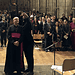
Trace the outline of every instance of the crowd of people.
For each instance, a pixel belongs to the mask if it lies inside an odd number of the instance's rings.
[[[18,20],[22,20],[17,16],[19,15],[14,15],[12,18],[10,17],[11,15],[9,17],[7,13],[5,18],[5,14],[1,14],[1,24],[0,22],[1,28],[1,32],[0,30],[1,36],[1,47],[3,47],[3,42],[5,45],[6,48],[6,37],[8,40],[6,52],[6,60],[4,69],[5,75],[13,75],[13,72],[16,71],[17,71],[17,75],[22,75],[21,71],[25,73],[28,72],[31,74],[33,74],[34,62],[33,53],[33,49],[34,43],[33,38],[31,34],[31,28],[32,30],[31,25],[31,23],[27,14],[25,13],[23,13],[24,17],[24,21],[23,22]],[[24,55],[23,55],[24,53],[27,61],[28,66],[26,70],[24,64]],[[10,22],[7,21],[11,21],[12,23],[11,25]],[[22,23],[21,25],[18,23]],[[4,39],[4,43],[3,41]]]
[[[43,41],[42,46],[46,52],[51,51],[51,52],[55,50],[54,49],[50,47],[51,48],[46,49],[46,48],[55,43],[58,42],[58,43],[54,45],[55,49],[58,50],[66,51],[67,49],[67,51],[72,50],[74,51],[75,50],[74,45],[74,31],[72,31],[72,30],[74,26],[73,25],[75,22],[74,23],[75,17],[74,19],[71,13],[70,15],[67,19],[65,16],[65,13],[64,15],[63,13],[61,18],[57,18],[55,15],[51,16],[50,14],[46,14],[44,13],[43,15],[39,15],[39,13],[35,14],[36,13],[32,13],[32,15],[30,15],[30,19],[32,26],[31,34],[33,35],[36,34],[42,34],[40,35],[44,34],[44,39],[41,41]]]
[[[43,43],[42,45],[44,45],[41,47],[45,48],[58,41],[59,40],[60,40],[62,41],[57,43],[59,44],[55,45],[55,46],[57,50],[61,50],[66,51],[64,50],[69,50],[71,46],[73,46],[72,44],[73,44],[71,38],[72,31],[71,30],[70,25],[72,22],[72,20],[74,24],[74,19],[72,15],[72,14],[67,18],[66,18],[64,13],[62,16],[63,17],[58,19],[58,17],[57,19],[55,15],[51,16],[50,14],[46,14],[44,13],[40,14],[39,12],[35,13],[35,12],[30,13],[32,14],[27,13],[29,17],[31,24],[31,35],[38,34],[44,34],[44,38]],[[21,25],[23,27],[25,24],[26,19],[25,21],[25,17],[24,13],[26,12],[20,11],[19,11],[17,15],[16,12],[16,11],[9,12],[9,13],[5,11],[6,12],[1,12],[0,17],[0,22],[1,34],[0,32],[1,36],[1,47],[3,47],[3,38],[5,42],[4,43],[6,48],[6,44],[7,40],[6,42],[7,31],[10,25],[10,21],[16,16],[19,17],[19,25]],[[54,49],[50,48],[45,51],[51,51]],[[75,49],[72,47],[73,51]]]
[[[21,11],[18,12],[18,14],[16,14],[16,11],[10,12],[4,11],[6,12],[1,12],[0,17],[0,26],[1,42],[1,47],[3,47],[3,42],[6,48],[7,38],[8,40],[7,51],[6,56],[6,60],[4,72],[7,74],[5,75],[12,75],[13,71],[17,70],[17,73],[20,74],[21,74],[21,71],[26,72],[33,72],[34,65],[33,50],[34,45],[34,41],[32,36],[34,36],[34,34],[39,34],[43,35],[44,33],[44,39],[42,39],[42,47],[46,52],[51,51],[51,53],[54,49],[50,47],[51,48],[45,49],[46,48],[51,45],[57,42],[58,42],[55,46],[55,47],[57,50],[61,50],[66,51],[64,50],[69,50],[69,48],[72,48],[73,51],[75,51],[75,18],[71,17],[73,16],[71,15],[67,18],[66,18],[64,13],[62,16],[63,17],[58,19],[55,15],[51,16],[53,15],[42,13],[41,15],[38,11],[37,13],[33,12],[31,14]],[[28,67],[25,71],[24,62],[23,55],[23,51],[24,51],[26,59],[27,59]]]

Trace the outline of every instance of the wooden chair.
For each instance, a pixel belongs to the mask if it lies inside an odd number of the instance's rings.
[[[44,33],[43,35],[39,34],[35,34],[33,35],[34,43],[37,44],[42,44],[42,39],[44,39]],[[38,41],[35,40],[38,39]],[[38,47],[38,46],[37,45],[37,47]]]
[[[39,39],[43,38],[44,40],[44,33],[43,35],[41,34],[34,34],[33,37],[33,39]]]
[[[61,66],[52,65],[51,69],[54,69],[52,70],[60,74],[61,75],[74,75],[75,71],[74,68],[75,70],[75,59],[65,59],[62,65],[63,66]],[[71,72],[71,70],[72,70],[72,71]],[[53,73],[52,72],[52,74],[53,74]]]
[[[39,34],[34,34],[33,37],[35,43],[42,43],[42,39],[44,39],[44,33],[43,35]],[[35,41],[37,39],[40,41]]]

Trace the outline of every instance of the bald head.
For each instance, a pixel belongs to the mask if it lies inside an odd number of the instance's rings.
[[[18,17],[14,17],[13,20],[18,19],[20,19]]]
[[[75,23],[75,18],[72,18],[73,23]]]
[[[20,23],[19,22],[19,18],[18,17],[14,17],[13,19],[13,23],[16,24]]]
[[[72,20],[75,20],[75,18],[72,18]]]

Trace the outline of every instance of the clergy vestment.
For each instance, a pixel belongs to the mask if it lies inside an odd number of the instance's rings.
[[[72,21],[70,24],[71,36],[71,46],[74,51],[75,49],[75,31],[73,32],[72,33],[72,29],[75,29],[75,25]]]
[[[9,27],[8,36],[8,43],[6,55],[6,60],[4,72],[6,73],[10,73],[16,71],[24,71],[25,70],[24,66],[23,55],[23,49],[22,36],[22,27],[18,25],[19,26],[12,25]],[[19,46],[15,46],[14,43],[15,41],[19,41]]]

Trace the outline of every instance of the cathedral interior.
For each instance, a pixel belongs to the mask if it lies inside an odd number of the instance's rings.
[[[35,43],[34,46],[33,56],[34,60],[34,74],[22,74],[25,75],[60,75],[58,74],[65,75],[75,75],[75,51],[68,50],[62,51],[64,50],[55,50],[55,44],[54,46],[52,43],[51,47],[52,45],[52,49],[54,49],[54,51],[50,52],[47,51],[47,53],[42,47],[43,43],[42,45],[44,39],[45,38],[41,37],[45,35],[38,34],[36,35],[35,33],[33,36],[32,34]],[[4,11],[8,11],[9,13],[13,11],[16,11],[17,15],[19,11],[24,11],[22,12],[28,13],[29,16],[32,15],[32,12],[41,14],[44,13],[42,14],[46,13],[44,14],[49,14],[52,16],[50,17],[56,16],[57,19],[62,18],[63,14],[65,14],[65,17],[68,18],[71,16],[73,17],[71,18],[75,18],[75,0],[0,0],[0,14],[4,12]],[[1,25],[0,27],[0,75],[7,75],[4,72],[4,68],[6,60],[7,49],[8,43],[8,39],[6,34],[7,43],[6,41],[6,47],[4,44],[2,48],[1,46]],[[24,58],[24,63],[26,69],[28,64],[27,61],[25,55]],[[9,24],[10,26],[13,22],[11,21],[14,19],[11,19]],[[40,38],[41,39],[38,43],[37,40],[34,39],[38,38],[36,39]],[[67,64],[65,66],[67,66],[66,67],[63,66],[63,64]],[[69,49],[72,49],[70,45]],[[15,74],[13,75],[16,75],[16,72],[14,72]],[[69,68],[68,66],[69,65],[71,65]],[[65,68],[66,68],[66,69],[65,71],[65,69],[62,68]],[[72,59],[70,60],[68,60],[68,59]],[[67,71],[67,68],[68,69],[68,71]],[[66,61],[65,59],[66,59],[67,59]],[[65,62],[67,61],[67,63]],[[54,66],[55,64],[55,68]],[[72,19],[71,20],[72,22]],[[7,30],[8,32],[8,29]],[[75,38],[75,35],[74,36]],[[58,43],[59,45],[59,42]]]
[[[12,3],[17,3],[18,7],[18,10],[21,11],[29,12],[35,10],[36,12],[39,11],[41,13],[50,13],[52,15],[57,15],[58,18],[61,18],[63,13],[66,15],[67,18],[70,14],[73,14],[74,18],[75,16],[74,12],[75,14],[75,0],[0,0],[0,7],[1,5],[0,10],[10,10],[8,11],[16,10],[16,7],[11,4]]]

